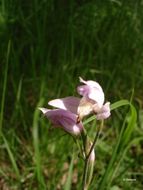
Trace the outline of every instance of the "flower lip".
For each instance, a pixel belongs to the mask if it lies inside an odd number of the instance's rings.
[[[106,119],[111,115],[110,108],[110,102],[106,102],[108,103],[105,103],[101,109],[97,114],[96,119],[99,120]]]

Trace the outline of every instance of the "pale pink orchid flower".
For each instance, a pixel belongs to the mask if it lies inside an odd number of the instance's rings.
[[[85,97],[81,98],[75,97],[70,96],[70,97],[63,98],[59,99],[55,99],[48,102],[49,105],[54,107],[57,108],[67,110],[77,115],[78,115],[77,122],[81,120],[84,116],[88,115],[93,112],[96,114],[97,120],[105,119],[110,116],[110,104],[109,102],[104,105],[100,108],[98,106],[95,102],[96,101],[90,100],[88,98],[88,102],[87,99]]]
[[[85,84],[83,85],[81,85],[77,87],[77,92],[85,98],[90,101],[93,102],[97,103],[99,108],[101,108],[103,106],[104,100],[104,93],[101,86],[96,82],[91,80],[86,81],[84,80],[80,77],[79,78],[81,83]]]
[[[61,128],[65,131],[71,134],[76,135],[80,134],[83,129],[83,127],[82,122],[77,123],[77,115],[67,110],[61,109],[52,109],[54,110],[43,108],[39,108],[46,117],[52,122],[55,127],[57,127]]]
[[[79,77],[81,83],[85,84],[77,87],[77,92],[81,95],[83,96],[80,101],[77,112],[79,116],[80,120],[81,119],[85,116],[93,112],[96,114],[97,121],[98,120],[100,120],[108,118],[110,115],[110,102],[107,102],[107,103],[103,105],[105,98],[104,93],[102,88],[97,82],[90,80],[86,81]]]

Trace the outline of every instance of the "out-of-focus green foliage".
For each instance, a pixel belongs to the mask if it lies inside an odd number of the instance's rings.
[[[113,173],[112,189],[132,189],[131,183],[121,180],[123,179],[133,177],[137,180],[134,184],[134,189],[138,190],[142,189],[142,181],[143,165],[141,156],[143,151],[142,148],[142,110],[143,106],[142,97],[143,69],[143,0],[138,0],[134,1],[128,0],[94,0],[90,1],[80,0],[71,0],[67,1],[63,0],[1,0],[0,5],[0,69],[1,73],[0,78],[0,125],[1,130],[0,143],[0,188],[17,189],[64,189],[62,188],[80,189],[80,183],[82,172],[82,164],[76,156],[78,151],[76,149],[74,155],[75,161],[72,160],[73,140],[59,130],[51,128],[51,124],[45,119],[41,117],[36,109],[38,102],[46,107],[48,100],[59,97],[76,95],[76,89],[75,87],[78,83],[78,77],[81,76],[85,79],[96,80],[101,84],[105,92],[106,97],[111,103],[124,98],[129,100],[131,96],[139,114],[137,116],[138,121],[132,136],[132,141],[126,140],[127,145],[122,161],[119,165],[119,173]],[[112,150],[120,133],[120,129],[128,111],[126,108],[120,109],[112,113],[112,117],[105,123],[105,127],[96,149],[96,157],[95,174],[94,179],[97,187],[100,183],[104,175],[109,162],[112,157]],[[95,133],[94,121],[87,124],[87,129],[91,135]],[[131,120],[130,114],[127,114],[126,123],[128,127]],[[72,183],[71,182],[71,174],[73,174]],[[69,179],[67,183],[65,179]],[[90,118],[85,123],[91,120]],[[91,187],[94,190],[95,186]]]

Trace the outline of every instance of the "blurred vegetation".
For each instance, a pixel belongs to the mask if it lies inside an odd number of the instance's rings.
[[[1,154],[0,159],[0,189],[56,189],[63,189],[65,183],[65,179],[67,168],[72,158],[73,146],[73,141],[61,131],[52,128],[46,119],[43,119],[37,110],[37,106],[42,105],[47,106],[48,100],[65,96],[76,95],[76,87],[78,83],[78,77],[81,76],[85,79],[96,80],[101,84],[105,92],[107,100],[112,103],[120,99],[125,98],[129,100],[133,96],[133,102],[136,106],[138,114],[138,122],[132,138],[140,138],[143,133],[143,103],[142,99],[143,93],[142,87],[143,81],[143,0],[138,0],[134,1],[130,0],[93,0],[89,1],[81,0],[71,0],[67,1],[63,0],[56,1],[52,0],[32,0],[28,1],[8,0],[0,0],[0,68],[1,72],[0,79],[0,96],[1,100],[0,115],[0,127],[1,131],[0,142],[0,150]],[[112,118],[107,121],[103,134],[104,137],[97,147],[97,164],[95,167],[96,180],[98,184],[112,155],[112,148],[119,134],[120,128],[125,117],[127,109],[121,109],[112,113]],[[120,178],[115,178],[112,183],[112,190],[119,189],[132,189],[132,185],[121,180],[129,173],[138,173],[134,188],[140,190],[143,186],[142,176],[143,172],[143,163],[141,157],[143,153],[143,142],[139,140],[138,143],[133,145],[129,150],[124,162],[119,169],[120,173]],[[74,177],[72,185],[74,189],[80,189],[78,182],[81,176],[82,170],[82,163],[77,163],[77,158],[74,164]],[[97,187],[93,185],[92,190]],[[109,141],[113,138],[113,142]]]

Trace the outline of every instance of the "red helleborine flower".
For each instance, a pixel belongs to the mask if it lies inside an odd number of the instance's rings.
[[[58,99],[53,100],[48,103],[50,105],[61,109],[68,110],[78,115],[79,120],[82,120],[83,117],[93,113],[96,115],[96,119],[99,120],[105,119],[109,117],[110,115],[110,102],[104,103],[105,98],[104,93],[101,86],[96,82],[91,80],[87,81],[83,80],[80,76],[80,82],[81,82],[85,85],[81,85],[77,87],[78,94],[79,93],[82,97],[81,99],[76,97],[69,97]]]
[[[54,109],[52,110],[44,108],[39,108],[48,119],[52,122],[55,127],[59,127],[66,131],[67,132],[71,134],[76,135],[80,134],[83,129],[83,126],[81,122],[77,123],[77,115],[69,111],[61,109]]]
[[[77,87],[77,91],[82,97],[79,104],[78,109],[77,111],[80,118],[82,119],[84,116],[89,114],[93,112],[96,114],[96,119],[99,120],[105,119],[109,117],[110,115],[110,102],[108,102],[103,105],[105,98],[104,93],[101,86],[96,82],[91,80],[86,81],[84,80],[80,77],[80,82],[84,84]]]
[[[48,104],[59,109],[52,109],[54,110],[43,108],[39,108],[48,119],[53,123],[55,127],[60,127],[64,129],[66,131],[70,133],[75,135],[80,134],[83,128],[82,122],[81,121],[83,117],[93,113],[96,115],[96,119],[99,120],[105,119],[109,117],[110,115],[110,102],[108,102],[104,104],[104,93],[101,87],[97,82],[89,80],[90,81],[86,81],[81,78],[80,77],[80,82],[81,82],[85,85],[79,85],[77,89],[78,93],[82,96],[82,98],[72,97],[72,96],[64,98],[59,99],[55,99],[48,102]]]

